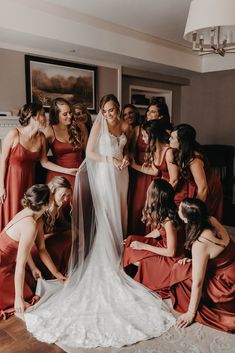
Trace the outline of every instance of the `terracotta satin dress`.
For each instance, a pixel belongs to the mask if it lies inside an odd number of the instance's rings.
[[[150,184],[154,177],[137,171],[129,167],[129,179],[128,202],[128,234],[142,235],[146,233],[146,228],[145,224],[141,221],[142,215],[142,211],[145,205],[146,197],[147,190]],[[139,126],[139,132],[136,144],[135,157],[136,163],[140,165],[144,164],[144,158],[146,149],[146,145],[142,138],[141,128]]]
[[[136,240],[150,245],[166,249],[167,245],[166,231],[162,226],[158,230],[162,236],[159,238],[147,238],[143,236],[129,236],[126,240],[123,257],[123,265],[124,269],[129,265],[135,262],[140,262],[137,272],[134,277],[135,280],[141,283],[148,288],[155,291],[163,298],[169,298],[170,294],[169,293],[170,277],[173,265],[181,258],[184,256],[184,252],[183,247],[184,243],[183,230],[179,230],[177,234],[177,250],[175,258],[159,255],[154,253],[150,251],[144,250],[138,250],[130,248],[131,242]]]
[[[0,319],[5,319],[9,316],[14,315],[14,307],[15,293],[14,278],[16,259],[18,248],[19,243],[8,236],[5,230],[3,230],[0,235]],[[24,299],[26,301],[32,306],[39,298],[38,296],[34,296],[34,294],[32,290],[33,278],[30,272],[26,271],[23,293]]]
[[[235,245],[231,240],[229,245],[215,258],[208,261],[207,270],[202,293],[202,297],[195,317],[195,321],[210,327],[220,330],[235,333]],[[189,304],[192,284],[192,267],[191,263],[187,263],[184,265],[175,264],[172,270],[171,279],[170,295],[174,309],[182,313],[187,312]]]
[[[24,147],[20,142],[20,134],[18,131],[19,137],[19,141],[15,147],[13,147],[10,153],[8,168],[5,184],[6,186],[6,198],[3,204],[4,205],[0,205],[0,231],[4,229],[4,228],[17,213],[22,209],[21,200],[26,190],[34,184],[35,180],[35,174],[36,162],[40,160],[41,156],[41,150],[34,152],[32,152]]]
[[[56,138],[55,132],[52,125],[52,129],[54,133],[54,139],[50,146],[53,156],[52,161],[56,164],[63,167],[68,168],[78,168],[81,164],[84,158],[83,152],[81,148],[74,148],[71,143],[68,143],[62,142]],[[48,170],[46,179],[46,183],[47,183],[55,176],[64,176],[71,184],[72,188],[74,188],[75,176]]]
[[[205,162],[205,171],[208,187],[208,195],[206,201],[209,216],[213,216],[220,221],[222,220],[223,208],[223,190],[221,182],[218,176],[214,172],[213,170],[208,167]],[[175,202],[178,206],[182,200],[186,197],[196,197],[197,191],[197,187],[193,177],[189,168],[188,167],[188,172],[186,176],[182,177],[177,186],[175,192],[176,192],[175,197]],[[194,158],[202,159],[201,155]]]

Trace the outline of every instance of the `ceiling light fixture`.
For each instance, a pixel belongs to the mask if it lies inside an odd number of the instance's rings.
[[[184,34],[184,39],[185,39],[193,43],[192,50],[199,52],[199,55],[216,54],[223,56],[227,53],[235,53],[235,0],[192,0],[190,5],[189,12]]]

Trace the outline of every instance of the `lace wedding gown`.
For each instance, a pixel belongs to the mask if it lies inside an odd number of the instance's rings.
[[[72,275],[65,285],[60,285],[56,282],[51,284],[46,281],[41,282],[45,287],[42,292],[42,299],[25,313],[24,318],[28,329],[38,340],[50,343],[55,343],[62,346],[65,351],[67,347],[84,347],[88,348],[100,346],[104,347],[111,346],[119,347],[159,336],[170,328],[176,321],[160,298],[154,295],[147,289],[127,276],[120,265],[122,249],[122,237],[126,227],[127,207],[126,201],[128,182],[128,168],[120,171],[109,162],[97,162],[87,160],[84,164],[87,170],[95,214],[94,238],[88,255],[84,256],[85,260]],[[123,133],[119,138],[109,134],[105,123],[103,127],[97,143],[97,152],[102,155],[107,155],[107,161],[112,157],[122,158],[123,149],[126,143],[126,137]],[[87,234],[82,241],[84,244]]]

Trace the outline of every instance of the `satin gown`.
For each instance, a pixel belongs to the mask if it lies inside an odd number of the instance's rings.
[[[15,294],[14,277],[15,271],[16,259],[18,248],[19,243],[7,235],[6,231],[4,229],[0,235],[0,319],[5,319],[10,316],[14,314],[14,306]],[[32,275],[28,272],[25,277],[23,292],[24,299],[32,305],[40,298],[38,296],[34,296],[32,289],[33,279]]]
[[[170,294],[169,292],[170,278],[171,273],[173,265],[181,258],[184,256],[184,252],[183,248],[184,242],[183,230],[181,228],[177,234],[177,249],[175,257],[169,257],[156,254],[150,251],[144,250],[137,250],[130,247],[131,242],[135,241],[139,241],[156,247],[165,248],[167,247],[167,240],[165,228],[161,227],[158,230],[161,235],[161,238],[147,238],[143,236],[129,236],[126,241],[124,250],[123,259],[123,265],[124,269],[129,265],[134,263],[139,262],[138,270],[134,277],[135,280],[141,283],[148,288],[156,292],[163,298],[169,298]]]
[[[222,220],[223,208],[223,190],[221,182],[218,176],[214,172],[213,170],[208,167],[205,162],[205,168],[204,166],[208,187],[208,193],[206,203],[209,215],[214,217],[220,221]],[[175,202],[178,206],[182,200],[187,197],[191,198],[196,197],[197,191],[197,187],[191,172],[188,167],[187,175],[181,178],[176,188],[175,195]],[[201,155],[194,158],[202,159]]]
[[[146,233],[146,228],[145,224],[141,221],[142,215],[142,211],[145,205],[147,190],[150,184],[154,177],[135,170],[129,167],[129,179],[128,202],[128,234],[142,235]],[[144,164],[144,158],[146,149],[146,145],[142,138],[141,128],[139,126],[139,132],[136,144],[135,157],[136,163],[140,165]]]
[[[17,213],[22,209],[21,200],[26,190],[34,184],[35,180],[35,174],[36,162],[40,160],[41,154],[41,150],[34,152],[32,152],[24,147],[20,142],[20,134],[18,131],[19,137],[19,141],[15,147],[13,147],[10,153],[7,175],[6,176],[6,198],[3,204],[0,205],[0,231],[4,229],[4,228]]]
[[[62,142],[56,138],[55,132],[52,125],[52,129],[54,133],[54,138],[53,142],[49,145],[53,155],[52,162],[62,167],[67,168],[78,168],[81,164],[84,158],[83,152],[81,148],[73,147],[71,143],[68,143]],[[55,176],[62,176],[66,178],[70,183],[72,187],[73,188],[74,188],[75,176],[48,170],[46,179],[46,183],[47,183]]]
[[[235,245],[231,240],[229,245],[215,258],[208,261],[208,264],[201,298],[197,312],[195,317],[195,321],[210,327],[220,330],[235,333]],[[175,264],[172,270],[170,292],[172,302],[174,309],[182,313],[187,312],[190,300],[192,281],[192,267],[191,263],[186,263],[185,265]]]

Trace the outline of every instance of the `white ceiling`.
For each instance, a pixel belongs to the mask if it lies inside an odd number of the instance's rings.
[[[199,57],[191,51],[191,45],[183,39],[184,28],[186,23],[188,11],[191,0],[45,0],[0,0],[0,47],[24,51],[37,54],[57,57],[72,60],[81,60],[93,63],[100,62],[153,71],[159,70],[163,72],[171,73],[172,69],[176,72],[183,69],[201,72],[230,69],[235,68],[235,61],[231,54],[223,58],[218,57]]]
[[[47,0],[52,4],[66,7],[80,13],[96,17],[103,20],[148,34],[160,38],[170,41],[189,46],[189,44],[183,39],[183,35],[189,7],[191,0],[107,0]]]

